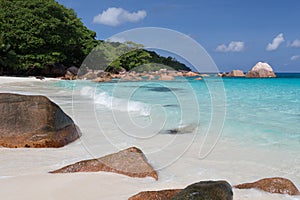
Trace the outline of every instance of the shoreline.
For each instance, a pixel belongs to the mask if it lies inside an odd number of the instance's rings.
[[[37,78],[32,76],[24,77],[7,76],[0,76],[0,85],[2,84],[11,83],[17,82],[15,83],[22,82],[26,82],[31,81],[29,82],[35,81],[37,82],[42,81],[46,81],[61,80],[57,78],[45,78],[42,80],[41,80]]]
[[[27,92],[39,92],[48,97],[56,103],[74,119],[85,133],[82,138],[62,148],[56,149],[12,149],[0,148],[2,167],[0,171],[4,178],[0,177],[0,192],[5,199],[12,200],[19,200],[21,196],[24,200],[39,199],[42,195],[44,200],[57,199],[72,199],[76,200],[87,199],[95,199],[116,200],[127,199],[131,196],[144,190],[154,190],[182,188],[197,181],[206,180],[218,180],[223,179],[228,181],[233,185],[240,183],[254,181],[265,177],[282,176],[291,179],[299,188],[300,184],[300,168],[297,168],[297,160],[292,160],[293,154],[286,155],[280,148],[268,150],[263,147],[259,148],[250,145],[246,146],[230,140],[222,138],[212,153],[206,158],[202,160],[198,159],[199,145],[201,141],[197,140],[185,154],[173,164],[162,168],[164,161],[170,159],[182,146],[185,140],[190,142],[192,135],[180,135],[177,142],[172,145],[169,150],[156,154],[151,153],[155,147],[162,145],[174,137],[170,135],[159,135],[159,139],[154,144],[138,143],[139,147],[143,150],[152,166],[159,169],[159,181],[149,178],[145,179],[131,178],[121,175],[103,172],[68,174],[49,174],[47,172],[69,164],[96,156],[101,156],[116,152],[115,147],[108,143],[106,136],[102,135],[97,124],[93,123],[93,115],[90,115],[91,100],[81,100],[84,106],[76,108],[76,112],[82,115],[73,116],[69,100],[64,97],[71,95],[71,91],[61,91],[64,93],[58,93],[56,88],[50,91],[46,87],[36,91],[29,84]],[[298,196],[292,197],[284,195],[270,194],[256,190],[240,190],[234,189],[234,200],[252,199],[261,200],[271,199],[276,200],[296,200]],[[10,82],[10,77],[4,77],[5,83],[15,83],[14,87],[6,86],[12,91],[23,83],[35,81],[39,83],[44,82],[34,78],[15,78]],[[119,134],[107,129],[108,133],[112,137]],[[119,145],[129,145],[124,141]],[[103,118],[106,123],[109,118]],[[21,188],[16,193],[16,187]],[[0,89],[6,88],[4,84]],[[105,117],[107,112],[102,112]],[[0,87],[2,81],[0,76]],[[58,79],[46,79],[50,80],[60,80]]]

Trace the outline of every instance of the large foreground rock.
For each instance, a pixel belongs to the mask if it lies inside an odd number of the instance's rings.
[[[274,178],[268,178],[262,179],[252,183],[247,183],[241,184],[234,186],[235,188],[242,189],[249,189],[254,188],[258,189],[271,193],[276,193],[294,195],[300,195],[299,191],[298,190],[294,184],[289,180],[285,178],[276,177]]]
[[[258,62],[246,75],[246,77],[251,78],[261,78],[276,77],[276,76],[272,68],[268,63]]]
[[[141,192],[129,198],[128,200],[233,200],[233,194],[232,189],[230,184],[225,181],[202,181],[197,183],[190,185],[184,189],[175,189],[156,191],[147,191]]]
[[[189,186],[184,189],[180,192],[175,195],[171,200],[232,200],[233,198],[233,194],[232,189],[230,184],[225,181],[202,181],[197,183],[196,183]]]
[[[180,189],[172,189],[170,190],[153,191],[149,191],[141,192],[129,198],[128,200],[169,200],[173,197],[182,190]]]
[[[86,160],[75,163],[49,173],[63,173],[86,172],[94,172],[101,171],[118,173],[132,177],[144,178],[145,177],[152,177],[156,180],[158,180],[158,176],[156,171],[148,164],[144,155],[142,151],[134,146],[129,148],[121,151],[117,153],[112,154],[96,159]]]
[[[75,140],[80,137],[80,132],[78,127],[74,123],[71,118],[62,111],[59,106],[52,102],[47,98],[43,96],[32,96],[4,93],[0,93],[0,146],[12,148],[23,147],[32,147],[36,148],[45,147],[61,147]]]

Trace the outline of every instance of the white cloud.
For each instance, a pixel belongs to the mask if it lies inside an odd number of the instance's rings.
[[[271,51],[276,50],[279,46],[279,45],[285,41],[283,34],[284,33],[281,33],[275,37],[272,42],[273,43],[269,43],[266,48],[267,51]]]
[[[130,13],[130,12],[122,8],[111,7],[104,11],[100,14],[94,17],[93,22],[96,23],[112,26],[117,26],[124,23],[129,22],[137,22],[145,18],[147,14],[146,11],[142,10],[138,10],[140,11]]]
[[[300,47],[300,40],[298,39],[297,39],[293,41],[289,46],[297,48]]]
[[[300,58],[300,55],[295,55],[290,58],[292,61],[296,60]]]
[[[217,48],[215,50],[218,52],[239,52],[244,50],[244,42],[238,41],[231,41],[228,46],[224,44],[217,46]]]

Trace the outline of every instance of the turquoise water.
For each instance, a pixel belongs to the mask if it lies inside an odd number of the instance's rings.
[[[244,144],[249,144],[264,147],[300,150],[300,78],[299,74],[280,74],[278,78],[266,79],[224,78],[211,77],[203,79],[205,81],[196,81],[192,78],[178,78],[174,81],[170,82],[161,82],[157,81],[149,82],[125,82],[101,83],[97,84],[86,81],[62,81],[54,83],[55,87],[73,90],[81,95],[93,99],[95,104],[95,113],[100,116],[102,112],[115,111],[127,113],[132,122],[131,126],[148,127],[161,125],[159,133],[174,133],[169,131],[181,127],[192,127],[192,131],[210,133],[213,128],[217,129],[216,132],[221,134],[221,137],[235,140],[239,143]]]
[[[229,135],[233,133],[233,137],[244,138],[243,142],[253,142],[260,145],[274,145],[281,146],[286,148],[290,147],[299,149],[300,139],[300,78],[277,78],[275,79],[224,79],[227,97],[227,105],[226,126],[229,129],[233,129],[231,133],[224,132]]]

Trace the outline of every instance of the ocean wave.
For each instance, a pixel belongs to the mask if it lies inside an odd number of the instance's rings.
[[[138,101],[133,101],[133,100],[117,98],[110,95],[106,92],[102,91],[100,92],[91,87],[88,86],[83,88],[80,90],[81,95],[87,96],[93,99],[95,104],[104,106],[105,107],[114,110],[116,110],[124,112],[134,112],[139,114],[140,115],[145,116],[149,116],[151,111],[151,106],[148,104],[143,103]]]

